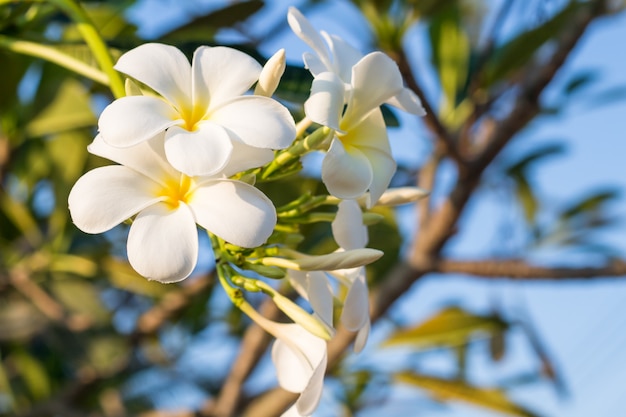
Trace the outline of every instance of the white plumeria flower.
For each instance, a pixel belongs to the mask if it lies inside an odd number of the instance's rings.
[[[343,83],[347,94],[352,89],[352,69],[365,55],[337,35],[331,35],[324,31],[317,32],[307,19],[294,7],[290,7],[288,11],[288,22],[293,32],[308,45],[313,49],[314,55],[306,51],[303,55],[304,64],[316,78],[326,71],[336,74]],[[420,101],[413,91],[403,87],[384,102],[416,115],[424,115],[425,113]],[[400,73],[396,66],[395,71]]]
[[[360,352],[366,343],[370,329],[369,306],[369,294],[366,279],[365,266],[337,270],[304,272],[289,270],[288,275],[291,284],[301,296],[309,302],[315,316],[332,326],[333,320],[333,292],[327,273],[337,279],[347,290],[340,319],[345,328],[358,333],[353,347],[355,352]],[[333,236],[340,247],[339,251],[343,251],[364,248],[368,242],[367,228],[363,223],[361,210],[358,202],[351,200],[344,200],[339,204],[336,217],[332,224]]]
[[[261,72],[261,65],[247,54],[228,47],[201,47],[196,50],[191,64],[180,50],[172,46],[149,42],[123,54],[115,65],[115,69],[151,88],[157,95],[144,95],[124,97],[114,101],[101,114],[98,125],[100,133],[107,144],[117,147],[129,147],[165,133],[165,153],[169,162],[179,171],[189,176],[212,175],[222,171],[232,157],[234,147],[244,148],[251,147],[270,161],[273,156],[272,150],[285,148],[290,145],[295,136],[295,123],[288,110],[273,99],[257,95],[244,95],[258,79]]]
[[[198,245],[197,224],[228,242],[243,247],[255,247],[263,244],[272,232],[276,222],[276,213],[273,204],[261,191],[246,183],[223,178],[248,167],[255,162],[233,159],[220,176],[190,177],[175,170],[165,158],[163,133],[157,137],[125,149],[109,146],[99,135],[88,148],[91,153],[111,160],[120,164],[97,168],[85,174],[76,183],[69,194],[69,208],[74,223],[83,231],[89,233],[103,233],[136,214],[128,236],[127,249],[129,262],[138,273],[149,279],[166,283],[179,281],[189,276],[196,264],[198,255]]]
[[[324,339],[314,335],[297,323],[279,323],[271,321],[260,314],[245,302],[239,307],[262,328],[277,339],[272,346],[271,357],[276,369],[278,382],[281,387],[289,392],[301,394],[295,404],[281,416],[286,417],[293,417],[310,416],[318,406],[323,390],[323,382],[327,364],[327,345]]]
[[[316,55],[304,53],[304,61],[314,76],[310,97],[305,103],[305,113],[309,119],[334,130],[334,136],[322,165],[322,179],[331,194],[342,199],[355,199],[370,191],[367,207],[371,207],[387,188],[396,169],[396,164],[392,156],[383,116],[379,107],[386,102],[416,115],[423,115],[424,111],[418,98],[412,91],[404,87],[401,73],[393,60],[381,52],[373,52],[364,56],[341,39],[323,32],[320,36],[296,8],[290,8],[288,15],[289,24],[297,35],[313,48]]]

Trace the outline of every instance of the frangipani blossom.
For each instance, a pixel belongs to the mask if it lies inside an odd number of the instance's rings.
[[[343,83],[347,98],[352,87],[352,67],[365,56],[362,53],[337,35],[331,35],[324,31],[317,32],[307,19],[294,7],[290,7],[288,11],[288,22],[293,32],[308,45],[313,49],[314,55],[306,51],[303,55],[303,60],[306,66],[316,79],[323,73],[328,72],[336,74]],[[384,101],[384,102],[416,115],[425,115],[424,110],[418,97],[409,89],[403,87]],[[400,73],[396,66],[395,72]]]
[[[118,148],[108,145],[99,134],[88,148],[91,153],[111,160],[120,164],[97,168],[85,174],[76,183],[69,194],[69,207],[72,218],[77,227],[88,233],[103,233],[136,214],[129,232],[127,248],[129,262],[138,273],[149,279],[168,283],[182,280],[191,273],[197,262],[198,248],[197,224],[228,242],[243,247],[255,247],[263,244],[272,232],[276,222],[276,212],[272,203],[261,191],[248,184],[223,177],[242,169],[247,169],[250,161],[232,160],[233,166],[225,166],[221,176],[190,177],[176,170],[167,162],[164,151],[164,134],[128,148]]]
[[[173,167],[188,176],[213,175],[225,169],[232,156],[234,147],[252,147],[267,158],[272,159],[272,150],[285,148],[290,145],[295,136],[295,123],[287,109],[273,99],[257,95],[244,95],[257,80],[261,72],[261,66],[251,57],[242,52],[226,47],[201,47],[196,50],[191,64],[180,50],[172,46],[148,42],[122,55],[114,68],[150,88],[159,95],[144,95],[123,97],[110,104],[101,114],[98,125],[100,133],[107,144],[117,147],[129,147],[163,134],[165,138],[165,155]]]

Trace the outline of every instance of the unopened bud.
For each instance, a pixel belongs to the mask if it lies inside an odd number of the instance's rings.
[[[267,97],[271,97],[275,91],[286,68],[286,58],[284,49],[281,49],[273,55],[266,63],[262,70],[257,84],[255,88],[254,94]]]
[[[377,206],[393,206],[411,203],[416,201],[429,195],[431,193],[424,189],[416,187],[399,187],[389,189],[384,193],[374,205]]]
[[[294,270],[313,271],[330,271],[338,269],[345,269],[359,267],[369,264],[379,259],[384,253],[379,250],[367,248],[362,248],[338,252],[317,256],[304,255],[295,259],[291,259],[268,257],[261,260],[264,265],[271,265],[278,266]]]

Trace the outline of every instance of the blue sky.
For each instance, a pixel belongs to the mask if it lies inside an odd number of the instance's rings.
[[[558,284],[547,282],[538,284],[484,281],[459,277],[445,278],[431,277],[421,281],[390,313],[407,321],[423,319],[449,301],[454,300],[471,309],[486,311],[496,299],[506,312],[529,316],[562,374],[569,392],[568,397],[560,397],[549,383],[524,386],[511,391],[514,398],[545,416],[563,417],[617,416],[626,408],[626,279],[608,279],[589,283],[571,282]],[[623,191],[619,200],[610,209],[623,220],[601,236],[601,241],[615,247],[620,255],[626,258],[626,226],[625,220],[626,194],[626,101],[608,102],[591,93],[626,86],[626,14],[603,19],[592,26],[544,97],[547,102],[558,100],[558,89],[580,70],[598,71],[598,79],[590,88],[571,98],[563,115],[540,118],[512,143],[505,155],[513,156],[544,142],[563,141],[567,146],[567,153],[551,158],[533,172],[539,195],[546,201],[548,209],[562,206],[570,200],[607,185],[614,185]],[[490,190],[482,190],[464,219],[462,232],[451,244],[450,252],[457,256],[479,256],[526,255],[518,241],[512,241],[503,247],[499,242],[502,224],[514,218],[511,205]],[[366,24],[351,17],[356,16],[348,2],[338,1],[309,16],[316,27],[339,35],[355,45],[364,45],[368,35]],[[470,374],[476,381],[493,382],[525,367],[537,367],[523,334],[513,334],[514,347],[502,364],[479,363],[470,369]],[[422,162],[430,145],[425,136],[407,135],[406,131],[423,131],[419,122],[403,117],[405,131],[394,131],[391,138],[395,154],[408,162]],[[164,14],[152,11],[150,20],[142,20],[141,33],[151,37],[166,25],[192,15],[194,8],[174,7],[175,1],[143,1],[152,8],[163,6]],[[265,52],[270,54],[280,47],[287,47],[287,57],[297,63],[306,47],[295,39],[285,26],[284,33],[263,45]],[[460,404],[444,408],[425,408],[420,416],[485,417],[500,415]],[[543,251],[532,254],[540,262],[574,264],[593,260],[586,253]],[[376,341],[385,334],[383,327],[373,338],[359,361],[379,360],[382,353],[376,349]],[[396,412],[409,404],[403,400],[421,395],[410,388],[396,392],[397,401],[389,411]],[[403,209],[400,216],[405,222],[407,235],[411,233],[412,209]],[[504,31],[516,31],[525,15],[519,10],[518,19],[510,21]],[[279,7],[263,18],[280,20],[283,9]],[[424,70],[427,90],[434,76]],[[414,57],[419,60],[427,57],[428,50],[422,50]],[[218,2],[194,2],[214,7]],[[327,415],[322,407],[319,415]],[[327,17],[342,16],[341,20]],[[361,413],[366,416],[379,414]]]

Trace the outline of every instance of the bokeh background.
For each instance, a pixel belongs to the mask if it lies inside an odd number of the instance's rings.
[[[380,48],[397,60],[408,82],[429,107],[429,116],[418,118],[387,109],[390,140],[400,167],[393,185],[419,185],[432,191],[426,202],[381,212],[386,220],[370,229],[370,246],[386,250],[386,256],[369,270],[375,324],[367,347],[359,356],[351,353],[349,333],[341,331],[331,350],[332,363],[318,416],[618,416],[626,410],[626,232],[625,222],[626,156],[626,18],[621,1],[514,0],[213,1],[138,0],[81,3],[115,55],[150,40],[174,44],[190,55],[198,45],[226,44],[249,52],[261,61],[285,47],[289,66],[277,95],[300,117],[311,79],[302,67],[301,54],[309,49],[286,26],[287,6],[296,5],[318,29],[339,35],[365,53]],[[52,2],[0,1],[0,284],[0,414],[8,416],[273,416],[294,398],[277,389],[274,371],[265,349],[270,342],[213,286],[212,257],[207,240],[195,275],[178,285],[161,285],[139,278],[124,261],[126,225],[101,236],[84,235],[71,224],[66,201],[71,185],[90,168],[108,163],[87,154],[99,112],[113,99],[106,87],[16,48],[15,40],[40,43],[94,66],[93,60],[73,22]],[[320,192],[319,155],[308,156],[300,177],[263,188],[279,204],[305,191]],[[328,225],[312,225],[304,249],[314,252],[332,250]],[[268,315],[276,314],[261,297],[250,300]]]

